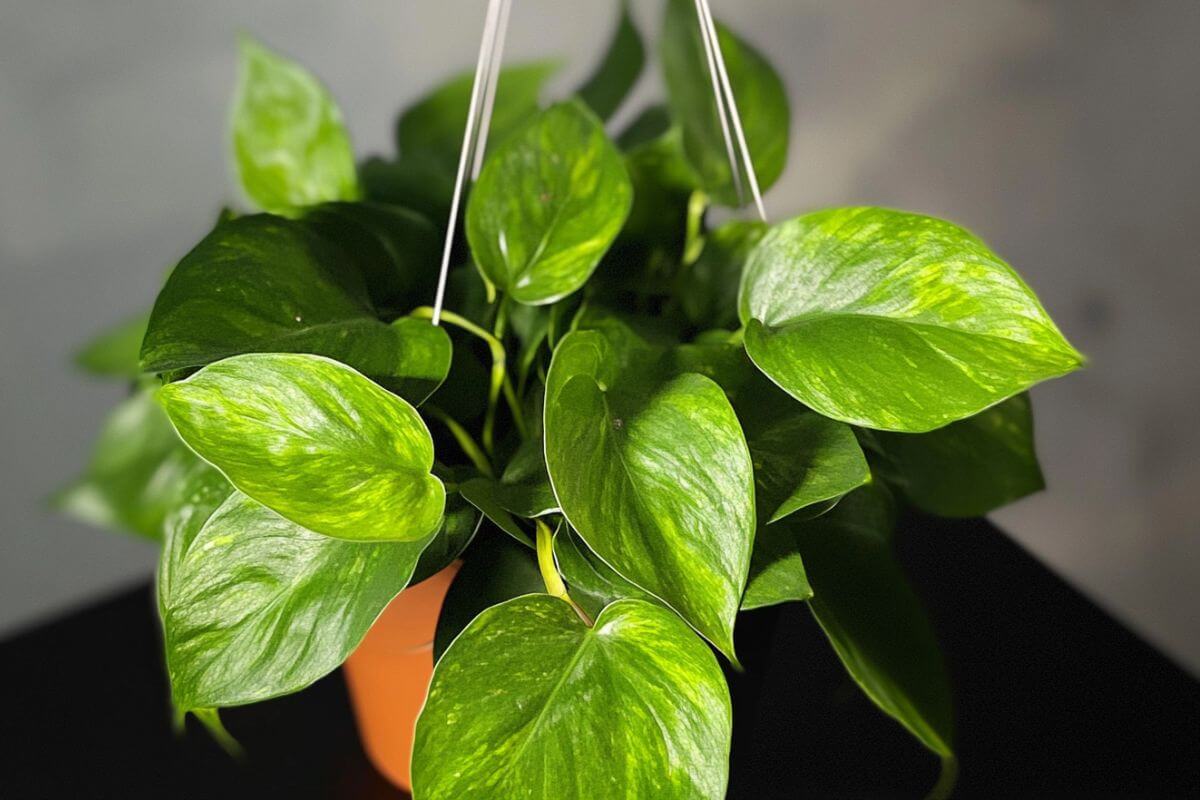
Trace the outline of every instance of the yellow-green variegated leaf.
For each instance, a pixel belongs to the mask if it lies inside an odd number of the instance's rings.
[[[335,669],[351,653],[389,602],[406,586],[428,538],[413,542],[363,543],[335,539],[308,531],[243,495],[218,476],[218,481],[195,485],[190,501],[173,514],[159,568],[158,595],[173,701],[179,712],[249,703],[298,691]]]
[[[412,406],[346,366],[315,355],[248,354],[213,363],[187,379],[163,387],[158,396],[181,437],[200,456],[223,472],[238,489],[291,521],[319,534],[356,541],[421,541],[436,530],[442,518],[446,494],[442,482],[431,474],[434,456],[430,432]]]
[[[607,607],[589,628],[566,602],[546,595],[529,595],[485,610],[461,633],[437,664],[427,702],[417,723],[413,759],[413,794],[420,800],[595,800],[599,798],[652,798],[656,800],[718,800],[726,795],[731,725],[729,692],[712,652],[670,611],[640,600],[621,600]]]
[[[755,524],[753,470],[742,430],[725,394],[713,380],[688,371],[678,375],[658,366],[658,354],[613,320],[606,331],[576,331],[563,338],[556,350],[548,377],[544,415],[547,468],[560,508],[590,549],[621,576],[668,604],[727,655],[733,658],[733,625],[746,579]]]
[[[1041,381],[1078,369],[1082,358],[1066,341],[1031,290],[1012,269],[977,238],[956,225],[930,217],[877,208],[847,208],[815,212],[775,226],[752,253],[743,276],[739,304],[746,349],[758,367],[787,392],[823,415],[870,428],[921,433],[972,415]]]
[[[359,190],[352,148],[336,103],[318,80],[302,67],[247,37],[241,38],[241,67],[232,118],[233,155],[243,190],[249,199],[265,211],[288,215],[297,213],[301,208],[326,201],[357,199]]]
[[[621,156],[608,138],[600,121],[578,100],[555,105],[538,115],[491,154],[472,192],[468,206],[466,228],[472,253],[485,279],[520,302],[533,305],[552,303],[574,292],[586,282],[621,229],[632,205],[632,188]]]

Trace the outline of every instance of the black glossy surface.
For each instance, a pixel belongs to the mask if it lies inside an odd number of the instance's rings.
[[[900,556],[930,609],[955,680],[962,772],[956,797],[1200,797],[1200,685],[1056,578],[986,522],[951,522],[912,517],[899,535]],[[4,678],[0,718],[0,798],[400,798],[367,764],[360,748],[339,673],[296,696],[226,713],[227,725],[249,750],[246,763],[233,763],[193,725],[181,739],[172,733],[151,593],[145,586],[0,644]],[[842,670],[804,606],[759,611],[739,622],[739,649],[749,671],[733,679],[736,727],[730,797],[767,800],[803,797],[921,797],[936,777],[936,761],[859,694]]]

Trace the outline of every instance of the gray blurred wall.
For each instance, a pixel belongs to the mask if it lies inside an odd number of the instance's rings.
[[[1025,274],[1068,335],[1092,359],[1088,371],[1035,390],[1038,440],[1051,489],[996,515],[1015,538],[1149,638],[1200,672],[1200,623],[1194,586],[1200,578],[1200,431],[1194,417],[1200,391],[1197,224],[1200,208],[1200,3],[1099,0],[1067,2],[884,0],[713,0],[717,13],[761,46],[784,72],[796,108],[790,167],[767,201],[775,219],[825,204],[881,203],[950,217],[976,230]],[[41,499],[82,464],[99,422],[122,390],[77,376],[68,366],[69,353],[89,334],[150,304],[163,272],[207,230],[218,207],[232,196],[225,167],[225,116],[235,72],[235,30],[247,30],[304,62],[329,84],[347,114],[359,152],[389,151],[393,112],[437,80],[472,62],[484,0],[357,0],[338,3],[270,0],[0,0],[0,568],[0,636],[147,576],[155,559],[149,544],[84,528],[43,510]],[[558,86],[571,87],[601,51],[615,3],[518,0],[508,50],[512,58],[561,54],[576,59]],[[644,28],[657,28],[658,2],[637,3]],[[658,91],[657,76],[648,77],[642,94]]]

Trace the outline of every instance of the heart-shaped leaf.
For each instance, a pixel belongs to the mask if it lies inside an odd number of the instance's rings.
[[[602,61],[593,74],[578,92],[579,97],[602,119],[608,119],[619,107],[640,76],[645,65],[645,46],[631,16],[628,0],[623,0],[617,28]]]
[[[949,681],[932,628],[892,553],[893,510],[887,496],[875,485],[851,493],[832,512],[797,528],[797,542],[814,592],[809,606],[850,675],[876,705],[898,721],[929,749],[946,759],[952,758],[953,716]]]
[[[632,189],[620,154],[608,139],[598,118],[577,100],[548,108],[497,148],[489,158],[469,199],[466,228],[472,254],[486,279],[522,303],[537,305],[557,301],[583,286],[623,226],[632,204]]]
[[[426,541],[395,543],[356,543],[321,536],[292,523],[237,491],[222,480],[194,492],[193,502],[174,516],[161,560],[158,591],[173,700],[179,711],[245,704],[300,690],[339,666],[358,644],[377,617],[407,583]]]
[[[233,151],[241,185],[248,198],[265,211],[287,215],[323,201],[356,199],[359,192],[352,148],[338,107],[324,87],[305,69],[244,36],[240,44],[241,67],[232,116]]]
[[[1078,369],[1082,357],[1069,345],[1023,280],[978,239],[951,223],[923,216],[876,208],[850,208],[815,212],[773,227],[751,256],[743,278],[739,303],[748,354],[773,381],[802,402],[826,416],[871,428],[911,432],[927,431],[974,414],[1045,379]]]
[[[90,462],[83,476],[51,498],[55,507],[82,521],[98,526],[130,531],[156,541],[162,539],[164,519],[184,498],[189,483],[202,473],[215,471],[199,458],[180,440],[163,411],[154,400],[153,391],[142,389],[120,403],[109,415],[94,446]]]
[[[660,45],[660,57],[672,115],[682,128],[684,149],[703,189],[724,205],[736,205],[740,198],[734,184],[711,81],[708,61],[693,0],[668,0]],[[718,38],[760,188],[765,191],[779,178],[785,165],[789,138],[790,116],[786,91],[781,79],[762,54],[717,22]]]
[[[439,527],[445,505],[444,484],[430,473],[434,457],[431,434],[413,407],[346,366],[315,355],[248,354],[211,364],[187,379],[161,388],[159,398],[183,440],[207,461],[221,470],[238,489],[286,518],[310,530],[333,537],[358,541],[423,541]]]
[[[925,434],[875,433],[872,437],[884,454],[883,470],[888,479],[913,505],[927,512],[949,517],[974,517],[984,515],[1006,504],[1043,489],[1045,485],[1034,447],[1032,411],[1028,394],[1020,394],[971,417]]]
[[[234,355],[253,352],[313,353],[342,361],[414,402],[421,402],[446,378],[452,350],[446,332],[424,321],[404,318],[389,326],[375,318],[358,274],[346,268],[347,256],[303,224],[262,214],[223,222],[178,264],[157,298],[142,349],[142,368],[156,372],[193,368]]]
[[[618,336],[615,331],[576,331],[563,338],[555,353],[547,381],[545,423],[547,467],[559,506],[591,550],[625,578],[667,603],[727,655],[733,658],[732,628],[746,579],[755,523],[753,469],[740,425],[719,385],[694,372],[672,376],[657,368],[658,358],[630,332]]]
[[[598,797],[667,800],[716,800],[725,796],[731,728],[729,692],[713,655],[675,615],[657,605],[628,599],[608,606],[590,629],[567,603],[544,594],[516,598],[479,614],[437,663],[427,702],[416,727],[413,761],[413,794],[424,800],[456,800],[475,797],[508,800],[593,800]]]

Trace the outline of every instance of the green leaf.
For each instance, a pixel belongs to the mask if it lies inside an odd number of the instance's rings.
[[[635,239],[655,241],[664,240],[669,247],[682,248],[688,210],[688,199],[698,181],[683,153],[682,132],[678,126],[669,126],[658,134],[631,147],[626,156],[626,166],[634,191],[634,201],[623,235]],[[646,119],[648,125],[653,125],[659,109],[655,107],[648,110],[639,121]],[[644,134],[639,130],[631,129],[631,138],[636,139]]]
[[[927,512],[948,517],[974,517],[986,514],[1006,504],[1043,489],[1045,485],[1034,447],[1032,412],[1028,394],[1020,394],[969,418],[925,434],[876,433],[874,437],[885,454],[885,475],[913,505]]]
[[[238,489],[295,523],[327,536],[357,541],[423,541],[440,526],[445,505],[445,486],[430,472],[435,454],[429,431],[413,407],[346,366],[315,355],[252,354],[230,358],[208,366],[187,379],[161,388],[158,396],[180,435],[200,456],[221,470]]]
[[[316,534],[285,519],[225,484],[224,489],[211,489],[177,515],[164,548],[158,586],[172,696],[178,711],[245,704],[298,691],[335,669],[351,653],[389,602],[406,586],[426,541],[368,544],[343,541]]]
[[[790,602],[808,600],[814,595],[797,545],[795,532],[796,522],[790,519],[761,529],[756,533],[748,580],[741,607],[745,611]]]
[[[402,113],[397,122],[397,144],[404,161],[413,158],[435,164],[443,171],[452,175],[456,170],[466,122],[474,76],[472,72],[462,74],[433,90]],[[539,97],[546,82],[559,68],[558,62],[544,61],[516,65],[503,69],[498,79],[494,108],[489,128],[489,140],[495,147],[538,111]]]
[[[122,322],[96,336],[75,355],[75,363],[86,372],[97,376],[130,379],[137,378],[141,373],[139,354],[148,323],[148,314],[143,313]]]
[[[234,355],[253,352],[313,353],[342,361],[414,402],[420,402],[446,378],[452,350],[446,332],[422,320],[402,319],[390,326],[375,318],[357,274],[345,268],[347,256],[301,223],[261,214],[220,224],[178,264],[157,298],[142,349],[142,366],[146,371],[163,372],[197,367]]]
[[[874,485],[852,493],[830,513],[799,528],[799,545],[813,590],[810,608],[849,673],[873,702],[900,723],[933,752],[946,758],[952,756],[953,715],[949,680],[931,626],[894,557],[892,543],[893,510],[887,496]]]
[[[729,328],[737,325],[737,299],[743,268],[751,252],[767,231],[766,223],[736,220],[724,224],[707,234],[702,252],[696,262],[681,272],[678,281],[677,295],[688,318],[695,325],[713,328]]]
[[[448,496],[445,513],[440,529],[422,552],[410,582],[416,584],[441,571],[457,560],[470,545],[477,534],[483,518],[472,505],[468,503],[458,494]]]
[[[82,477],[56,494],[51,501],[55,507],[82,521],[99,526],[130,531],[156,541],[162,539],[164,519],[181,502],[187,485],[198,473],[214,472],[182,443],[150,390],[143,389],[121,402],[108,417],[94,446],[90,462]]]
[[[706,192],[723,205],[735,205],[738,201],[716,105],[708,64],[694,3],[690,0],[668,0],[660,47],[660,57],[672,115],[683,130],[684,149]],[[717,22],[718,38],[744,128],[745,137],[761,190],[765,192],[781,175],[786,162],[790,123],[790,114],[786,91],[781,79],[762,54]]]
[[[520,546],[507,537],[496,535],[494,530],[485,530],[466,554],[464,562],[446,595],[439,617],[434,640],[434,659],[438,661],[454,640],[481,611],[516,597],[544,591],[544,585],[531,548]]]
[[[632,189],[620,154],[608,139],[599,120],[577,100],[550,107],[498,147],[486,163],[468,204],[466,229],[473,256],[486,279],[522,303],[537,305],[553,302],[574,292],[586,282],[626,221],[632,202]]]
[[[623,578],[588,549],[586,545],[570,527],[564,524],[555,535],[554,551],[558,568],[569,589],[572,600],[578,603],[593,619],[609,604],[621,599],[634,598],[651,602],[658,602],[655,598]]]
[[[558,504],[549,483],[544,458],[541,438],[528,440],[522,443],[499,479],[475,478],[463,483],[462,490],[468,499],[486,497],[480,509],[487,512],[483,505],[496,506],[511,514],[528,519],[544,516],[558,511]]]
[[[659,359],[631,333],[577,331],[566,335],[555,352],[547,382],[545,417],[546,457],[552,485],[564,514],[593,552],[628,580],[667,603],[728,656],[733,659],[732,628],[746,579],[755,523],[753,473],[750,458],[738,420],[718,384],[693,372],[672,376],[657,367]]]
[[[746,421],[746,436],[754,464],[759,517],[769,523],[773,523],[792,513],[839,498],[870,480],[870,470],[852,428],[844,424],[824,417],[793,404],[795,408],[780,415],[756,415],[752,405],[741,415]]]
[[[613,115],[641,75],[645,62],[645,48],[631,15],[628,0],[623,0],[617,28],[601,63],[577,95],[602,119],[607,119]]]
[[[325,238],[337,243],[358,265],[373,303],[378,307],[408,308],[426,303],[434,291],[442,242],[440,232],[425,216],[401,206],[378,203],[327,203],[314,208],[305,215],[305,222]]]
[[[871,428],[910,432],[927,431],[974,414],[1043,380],[1078,369],[1082,357],[1068,344],[1026,284],[978,239],[956,225],[928,217],[877,208],[849,208],[816,212],[773,227],[754,252],[743,276],[739,305],[748,355],[773,381],[802,402],[826,416]]]
[[[248,198],[264,210],[285,215],[296,213],[299,209],[325,201],[357,199],[359,193],[353,151],[338,107],[325,88],[307,70],[245,36],[240,41],[240,74],[232,114],[233,153],[241,184]]]
[[[730,695],[712,653],[669,610],[639,600],[624,600],[607,607],[590,629],[567,603],[544,594],[518,598],[484,612],[462,633],[437,664],[426,704],[417,722],[413,760],[413,795],[428,800],[486,797],[495,800],[587,800],[618,797],[690,800],[725,797],[731,729]]]

